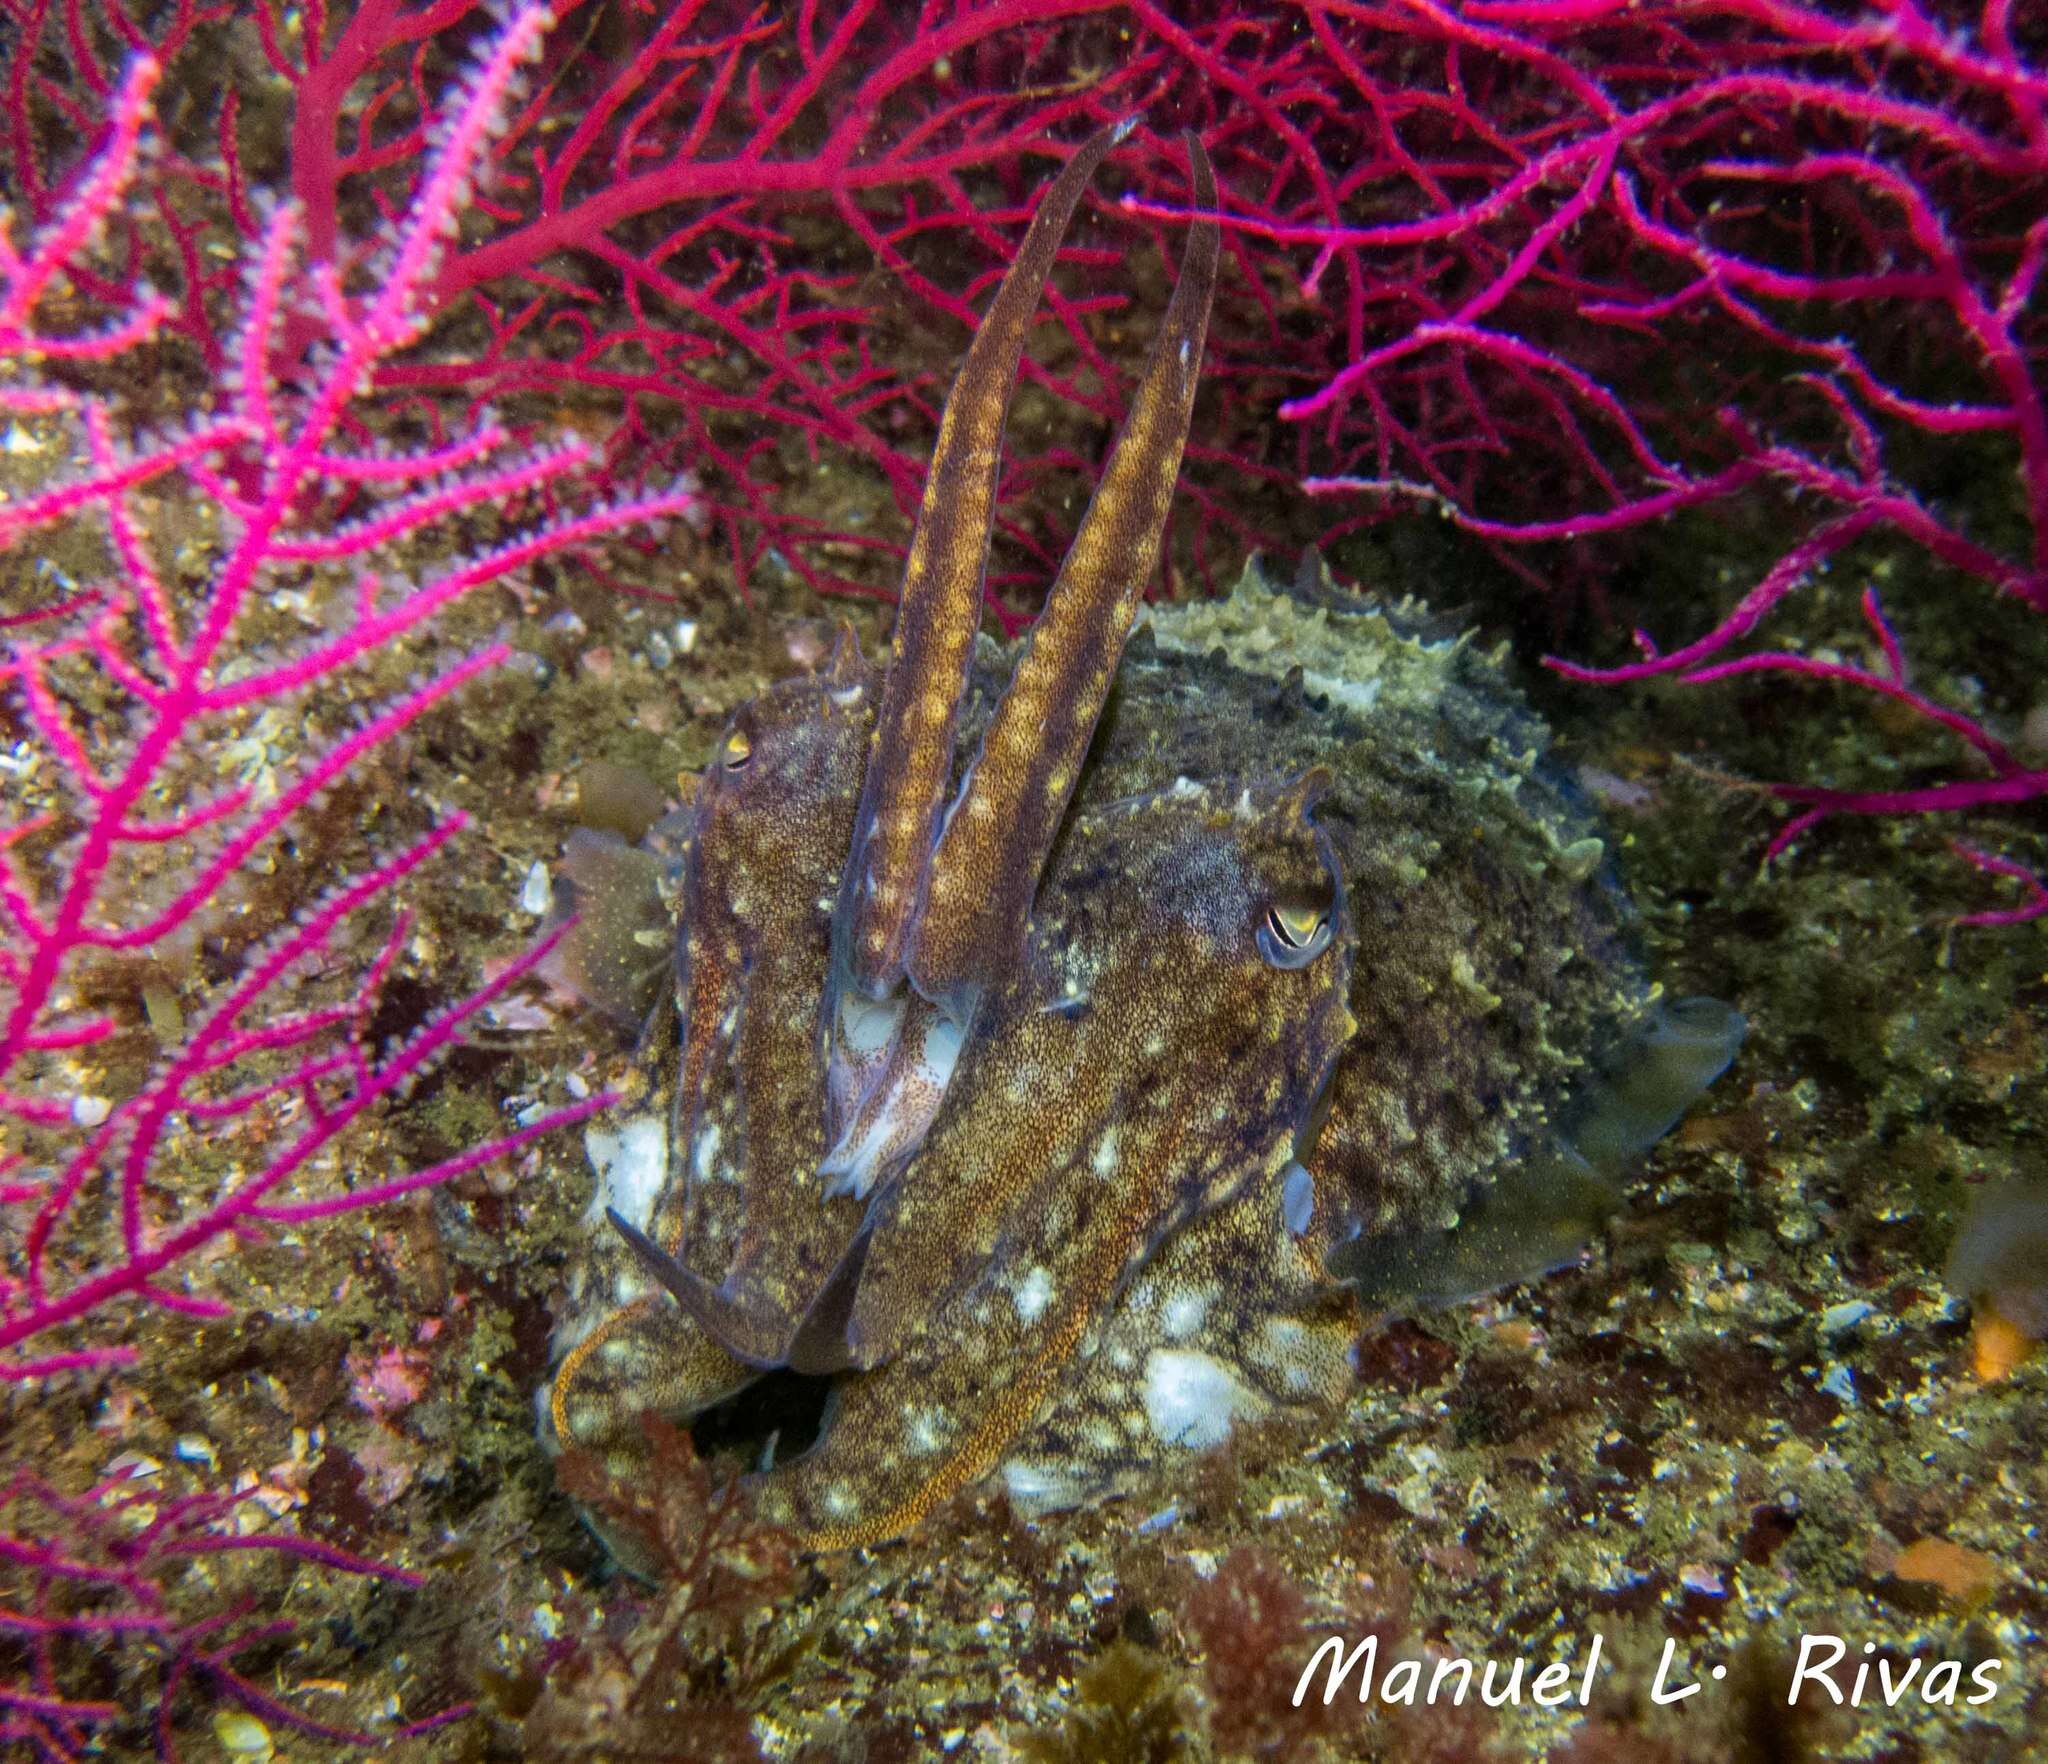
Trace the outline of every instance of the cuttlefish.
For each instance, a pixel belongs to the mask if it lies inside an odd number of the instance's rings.
[[[1622,1169],[1733,1056],[1741,1020],[1708,1000],[1667,1007],[1628,950],[1628,913],[1592,812],[1543,761],[1547,734],[1502,679],[1502,664],[1419,609],[1345,591],[1315,557],[1284,587],[1253,565],[1227,600],[1140,610],[1158,560],[1190,422],[1220,252],[1212,172],[1190,137],[1194,215],[1178,280],[1124,425],[1036,624],[1014,647],[978,634],[1009,391],[1063,233],[1120,128],[1090,138],[1050,183],[948,396],[908,556],[888,664],[871,667],[848,632],[816,671],[771,687],[737,713],[690,803],[634,849],[579,835],[564,865],[580,921],[564,969],[586,995],[633,1020],[662,992],[644,1036],[642,1097],[588,1137],[599,1178],[591,1249],[566,1301],[544,1425],[556,1445],[602,1454],[621,1477],[643,1469],[646,1411],[686,1423],[780,1368],[830,1383],[817,1443],[758,1475],[762,1509],[818,1549],[871,1544],[903,1533],[955,1493],[994,1475],[1027,1512],[1112,1493],[1152,1465],[1218,1445],[1241,1419],[1341,1402],[1363,1314],[1397,1294],[1451,1297],[1569,1261],[1611,1199]]]

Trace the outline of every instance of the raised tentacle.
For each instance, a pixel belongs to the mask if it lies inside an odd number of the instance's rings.
[[[884,998],[902,978],[905,942],[922,893],[942,798],[951,777],[956,721],[976,630],[994,512],[1004,428],[1022,347],[1068,224],[1096,167],[1132,126],[1125,122],[1099,131],[1080,147],[1049,186],[1016,257],[973,338],[944,409],[903,579],[889,671],[865,778],[835,924],[844,979],[869,998]]]
[[[1206,217],[1193,226],[1174,294],[1118,442],[938,842],[907,960],[916,989],[962,1023],[972,1016],[973,1001],[1011,962],[1117,668],[1137,606],[1157,561],[1186,442],[1220,253],[1219,226]],[[1197,138],[1186,136],[1198,207],[1213,212],[1217,197],[1209,162]]]

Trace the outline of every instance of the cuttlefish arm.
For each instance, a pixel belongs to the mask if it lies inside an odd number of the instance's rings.
[[[1350,962],[1347,950],[1330,951],[1345,913],[1335,857],[1311,813],[1328,780],[1317,770],[1287,785],[1224,792],[1180,787],[1077,818],[1032,936],[1032,959],[985,1003],[973,1050],[961,1062],[947,1111],[902,1179],[876,1203],[846,1339],[852,1365],[872,1368],[900,1351],[928,1318],[958,1295],[1008,1277],[1034,1259],[1020,1250],[1072,1205],[1080,1235],[1108,1227],[1110,1206],[1127,1208],[1134,1241],[1147,1250],[1187,1218],[1222,1204],[1258,1172],[1227,1124],[1291,1102],[1243,1093],[1264,1083],[1258,1069],[1322,1023],[1321,989]],[[1187,1162],[1140,1178],[1146,1134],[1136,1124],[1161,1110],[1200,1126]],[[1275,951],[1267,928],[1275,912],[1292,917],[1306,908],[1315,925],[1298,952]],[[1313,1083],[1294,1100],[1305,1114],[1316,1092]]]
[[[972,1018],[974,996],[1013,963],[1043,870],[1115,676],[1140,598],[1155,569],[1187,438],[1220,255],[1219,226],[1206,218],[1192,228],[1179,278],[1122,433],[939,838],[913,932],[908,964],[913,986],[957,1022]],[[1217,193],[1206,153],[1191,134],[1187,139],[1197,207],[1213,213]]]
[[[945,406],[901,585],[892,652],[837,915],[842,981],[872,1000],[887,996],[902,978],[905,946],[924,884],[943,796],[951,777],[957,721],[978,623],[1009,402],[1024,343],[1068,225],[1094,172],[1132,125],[1123,123],[1098,131],[1075,152],[1045,192],[1016,257],[979,325]]]
[[[628,1222],[670,1260],[660,1282],[707,1333],[740,1360],[760,1368],[782,1364],[803,1319],[854,1241],[862,1209],[825,1192],[824,1054],[815,1031],[816,1003],[827,981],[831,902],[839,879],[874,714],[875,683],[849,631],[819,674],[773,686],[736,718],[701,788],[683,877],[678,955],[680,1050],[671,1135],[681,1206]]]
[[[827,1155],[821,1167],[830,1195],[862,1199],[914,1151],[942,1099],[961,1042],[960,1025],[943,1023],[904,986],[904,956],[925,890],[945,790],[952,775],[957,724],[979,616],[1008,406],[1024,342],[1064,234],[1095,169],[1130,127],[1123,123],[1096,133],[1076,151],[1048,188],[1019,249],[974,337],[947,399],[901,586],[893,649],[833,920],[833,961],[818,1020],[826,1055]]]
[[[870,1544],[905,1531],[938,1504],[998,1466],[1050,1407],[1132,1278],[1179,1224],[1282,1172],[1296,1153],[1319,1089],[1353,1027],[1347,1001],[1352,959],[1327,845],[1306,814],[1317,779],[1279,790],[1174,793],[1110,807],[1071,829],[1058,878],[1061,939],[1097,977],[1087,1006],[1047,1009],[1021,984],[992,993],[946,1109],[885,1207],[855,1299],[851,1334],[857,1349],[885,1344],[888,1357],[876,1370],[841,1374],[824,1437],[808,1456],[767,1475],[764,1509],[818,1549]],[[1293,961],[1273,963],[1260,936],[1270,913],[1319,894],[1325,926]]]
[[[832,1150],[825,1166],[833,1193],[863,1197],[916,1151],[947,1090],[982,994],[1016,963],[1039,881],[1114,677],[1138,601],[1158,556],[1188,430],[1220,252],[1219,227],[1207,218],[1193,228],[1178,282],[1123,432],[976,759],[942,823],[919,806],[937,755],[950,768],[954,720],[975,609],[960,584],[979,580],[993,508],[994,452],[1000,441],[1002,394],[985,376],[1015,369],[1016,347],[975,348],[950,400],[908,577],[887,693],[903,696],[905,731],[895,730],[886,698],[866,782],[876,813],[864,802],[836,929],[841,943],[823,1017],[830,1049]],[[1094,162],[1084,149],[1055,183],[982,331],[1000,340],[1025,320],[1011,301],[1035,300],[1058,233],[1079,192],[1065,180]],[[1187,137],[1198,201],[1213,209],[1215,182],[1199,141]],[[924,536],[940,510],[953,562],[942,570]],[[983,525],[972,539],[956,526],[964,507]],[[950,474],[974,466],[960,495]],[[896,848],[897,832],[923,848]]]

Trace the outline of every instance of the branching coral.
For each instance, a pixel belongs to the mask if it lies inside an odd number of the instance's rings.
[[[349,1127],[406,1087],[545,952],[534,950],[394,1049],[371,1048],[366,1030],[409,929],[401,912],[333,1002],[285,1008],[317,968],[348,952],[355,918],[385,899],[462,830],[459,816],[293,913],[292,921],[189,1017],[178,1007],[169,1056],[127,1095],[94,1095],[89,1061],[121,1028],[115,1012],[82,1007],[109,960],[159,955],[200,934],[241,901],[241,872],[356,768],[509,652],[500,645],[460,659],[391,701],[359,705],[348,732],[312,751],[271,750],[258,724],[420,633],[450,602],[568,545],[692,507],[686,490],[601,508],[535,530],[418,584],[388,581],[369,562],[379,548],[470,510],[508,504],[580,464],[577,448],[493,462],[508,436],[488,421],[449,446],[410,454],[346,444],[347,404],[377,362],[419,334],[415,301],[494,112],[540,28],[537,13],[498,46],[463,103],[435,176],[369,289],[355,295],[323,266],[294,283],[295,209],[276,210],[250,274],[232,406],[169,437],[124,437],[118,400],[33,379],[0,388],[25,452],[76,446],[82,458],[6,504],[0,534],[35,587],[56,557],[83,556],[92,574],[9,616],[3,676],[18,692],[26,736],[12,757],[21,814],[4,831],[0,968],[7,1014],[0,1030],[0,1110],[29,1146],[0,1163],[0,1198],[22,1222],[18,1258],[0,1292],[0,1375],[15,1379],[120,1362],[127,1350],[104,1343],[58,1352],[30,1344],[125,1297],[203,1318],[224,1309],[169,1282],[213,1238],[357,1209],[448,1179],[600,1106],[594,1099],[427,1170],[323,1194],[305,1185]],[[157,69],[140,61],[122,90],[113,141],[66,219],[24,251],[0,250],[0,344],[17,367],[58,359],[103,365],[141,347],[164,317],[161,302],[143,302],[97,331],[59,336],[32,327],[35,309],[103,221],[131,174]],[[292,299],[316,306],[333,339],[302,386],[284,385],[265,354],[283,308]],[[176,478],[201,539],[166,559],[137,493]],[[235,1148],[217,1192],[194,1208],[165,1185],[167,1164],[224,1142]],[[314,635],[274,644],[254,634],[266,600],[294,605]]]
[[[62,1761],[96,1752],[146,1711],[159,1757],[175,1762],[179,1696],[189,1686],[214,1703],[303,1735],[367,1747],[376,1737],[314,1719],[265,1690],[244,1661],[293,1633],[289,1621],[256,1621],[256,1595],[224,1588],[210,1574],[197,1586],[185,1571],[197,1561],[221,1563],[239,1554],[295,1558],[324,1570],[417,1586],[421,1577],[297,1536],[250,1533],[236,1527],[247,1500],[231,1492],[160,1496],[125,1471],[80,1496],[68,1496],[35,1475],[18,1471],[0,1491],[0,1584],[10,1602],[0,1609],[0,1646],[22,1658],[21,1674],[0,1683],[0,1739],[24,1748],[21,1755]]]
[[[1324,537],[1437,507],[1545,595],[1563,582],[1625,610],[1629,542],[1703,509],[1785,542],[1706,634],[1615,668],[1557,662],[1577,679],[1718,681],[1737,671],[1825,680],[1961,742],[1956,768],[1902,788],[1790,781],[1778,793],[1799,810],[1772,852],[1831,815],[2008,815],[2048,786],[1981,714],[1915,693],[1894,645],[1870,668],[1786,649],[1735,655],[1771,611],[1832,566],[1877,575],[1918,558],[1942,581],[2048,610],[2048,422],[2038,284],[2048,252],[2048,78],[2023,11],[1899,0],[1848,9],[1795,0],[1638,5],[1622,0],[1244,0],[1227,7],[1101,0],[837,0],[776,15],[700,0],[661,11],[640,0],[576,0],[562,8],[533,92],[492,148],[493,178],[422,294],[436,346],[377,366],[376,384],[425,414],[439,396],[510,396],[600,440],[599,473],[632,486],[683,465],[700,471],[740,589],[768,562],[824,588],[882,592],[919,482],[950,346],[925,355],[906,327],[972,321],[956,260],[1001,269],[1044,160],[1112,116],[1141,124],[1117,160],[1125,194],[1080,260],[1133,249],[1133,224],[1182,221],[1171,136],[1193,126],[1216,162],[1235,277],[1211,336],[1209,413],[1197,423],[1174,567],[1228,564],[1228,554],[1306,525],[1291,490],[1330,498]],[[152,250],[179,284],[165,320],[224,366],[219,232],[261,233],[250,185],[288,180],[316,251],[349,254],[350,217],[400,214],[420,186],[436,71],[485,27],[473,0],[275,14],[250,0],[186,1],[144,26],[116,1],[4,0],[20,25],[3,103],[30,213],[53,216],[71,193],[36,148],[54,130],[92,139],[119,52],[150,38],[189,88],[223,45],[236,75],[221,107],[193,98],[111,281],[129,287]],[[1035,511],[1084,471],[1129,376],[1116,296],[1076,291],[1054,302],[1055,336],[1026,371],[1040,398],[1006,477],[991,601],[1014,624],[1052,561]],[[2028,866],[1972,845],[1962,855],[1986,873],[2028,882]],[[2034,916],[2048,897],[2030,885],[2020,905],[1968,915],[1981,924]],[[790,482],[829,471],[831,493],[793,499]]]
[[[0,1381],[20,1384],[131,1363],[123,1306],[206,1320],[233,1315],[197,1272],[204,1254],[450,1181],[604,1105],[594,1096],[414,1171],[341,1176],[355,1130],[411,1087],[547,950],[533,949],[394,1045],[377,1046],[372,1026],[412,925],[391,900],[463,831],[458,813],[361,871],[296,899],[268,900],[252,879],[421,719],[508,656],[502,644],[444,661],[391,697],[363,684],[368,664],[407,655],[451,603],[565,548],[694,507],[677,487],[517,527],[517,508],[585,463],[585,449],[521,450],[486,416],[455,437],[408,453],[369,440],[351,407],[377,366],[421,337],[421,300],[487,141],[546,20],[530,8],[498,35],[450,111],[414,201],[379,255],[355,273],[300,263],[301,215],[290,203],[269,210],[248,264],[220,399],[176,432],[136,432],[126,399],[170,307],[138,285],[111,287],[90,271],[92,247],[134,182],[160,67],[139,57],[112,96],[109,136],[47,228],[21,245],[0,238],[0,411],[10,416],[9,457],[33,464],[0,507],[9,596],[0,677],[10,689],[9,810],[0,845],[0,1215]],[[105,1623],[49,1612],[49,1586],[103,1581],[23,1533],[0,1529],[0,1552],[44,1587],[16,1630],[35,1639],[31,1682],[0,1687],[0,1702],[47,1757],[71,1757],[106,1709],[66,1709],[53,1649],[132,1635],[182,1635],[165,1698],[193,1673],[250,1702],[221,1649],[149,1592],[152,1571],[209,1550],[263,1548],[365,1573],[380,1570],[294,1538],[224,1534],[235,1500],[168,1509],[118,1549],[122,1603]],[[411,583],[378,567],[385,548],[483,510],[496,511],[516,536]],[[115,1490],[79,1497],[40,1482],[16,1483],[15,1500],[84,1519],[108,1507],[133,1520],[136,1501]],[[286,358],[277,342],[290,313],[318,340]],[[195,958],[210,943],[223,978]]]

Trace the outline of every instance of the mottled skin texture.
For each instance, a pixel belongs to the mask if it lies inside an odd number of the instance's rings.
[[[1338,1398],[1359,1318],[1326,1258],[1362,1232],[1449,1228],[1469,1195],[1555,1133],[1557,1113],[1648,997],[1616,942],[1621,913],[1590,818],[1541,768],[1543,733],[1476,650],[1335,587],[1317,565],[1285,592],[1251,571],[1229,602],[1156,611],[1125,647],[1179,464],[1217,256],[1214,228],[1199,224],[1131,418],[1034,635],[1019,653],[973,637],[996,441],[1024,321],[1057,247],[1058,226],[1035,228],[950,401],[888,670],[878,679],[847,640],[821,675],[776,687],[742,712],[686,817],[686,848],[660,889],[676,951],[674,996],[648,1039],[651,1159],[603,1191],[639,1244],[602,1230],[566,1314],[549,1418],[556,1437],[637,1467],[645,1408],[685,1420],[778,1364],[834,1378],[819,1444],[762,1477],[762,1505],[818,1548],[879,1542],[995,1470],[1026,1507],[1084,1499],[1167,1457],[1215,1445],[1241,1417]],[[1045,212],[1074,205],[1101,138],[1056,182]],[[1197,205],[1214,194],[1195,150]]]
[[[1032,960],[987,1002],[947,1103],[910,1170],[881,1200],[847,1335],[856,1363],[876,1369],[844,1377],[832,1426],[815,1452],[770,1481],[769,1507],[825,1546],[866,1541],[904,1529],[938,1500],[996,1467],[1018,1434],[1044,1412],[1128,1278],[1177,1226],[1286,1167],[1314,1092],[1349,1028],[1342,949],[1300,973],[1274,969],[1256,957],[1251,935],[1276,888],[1330,886],[1329,858],[1295,790],[1257,796],[1245,809],[1209,793],[1155,794],[1078,817],[1034,928]]]
[[[726,1327],[714,1338],[614,1249],[584,1274],[608,1313],[572,1350],[557,1374],[551,1414],[562,1437],[595,1437],[618,1430],[613,1390],[661,1393],[649,1406],[682,1415],[745,1385],[760,1360],[777,1358],[791,1289],[814,1292],[859,1225],[859,1203],[824,1198],[816,1169],[824,1150],[817,1006],[827,976],[832,902],[874,720],[872,675],[846,639],[822,675],[775,686],[738,716],[696,791],[684,852],[672,872],[675,1021],[652,1046],[655,1084],[671,1096],[672,1175],[638,1223],[724,1302]]]
[[[752,1363],[777,1364],[789,1353],[790,1325],[828,1278],[861,1221],[859,1202],[825,1195],[818,1169],[827,1148],[817,1101],[824,1079],[816,1002],[826,984],[833,899],[874,720],[874,681],[851,639],[843,638],[823,677],[783,685],[740,714],[700,792],[679,905],[676,996],[684,1011],[674,1110],[675,1145],[692,1147],[691,1180],[680,1188],[681,1218],[654,1215],[659,1237],[704,1284],[704,1313],[719,1318],[719,1340]]]

